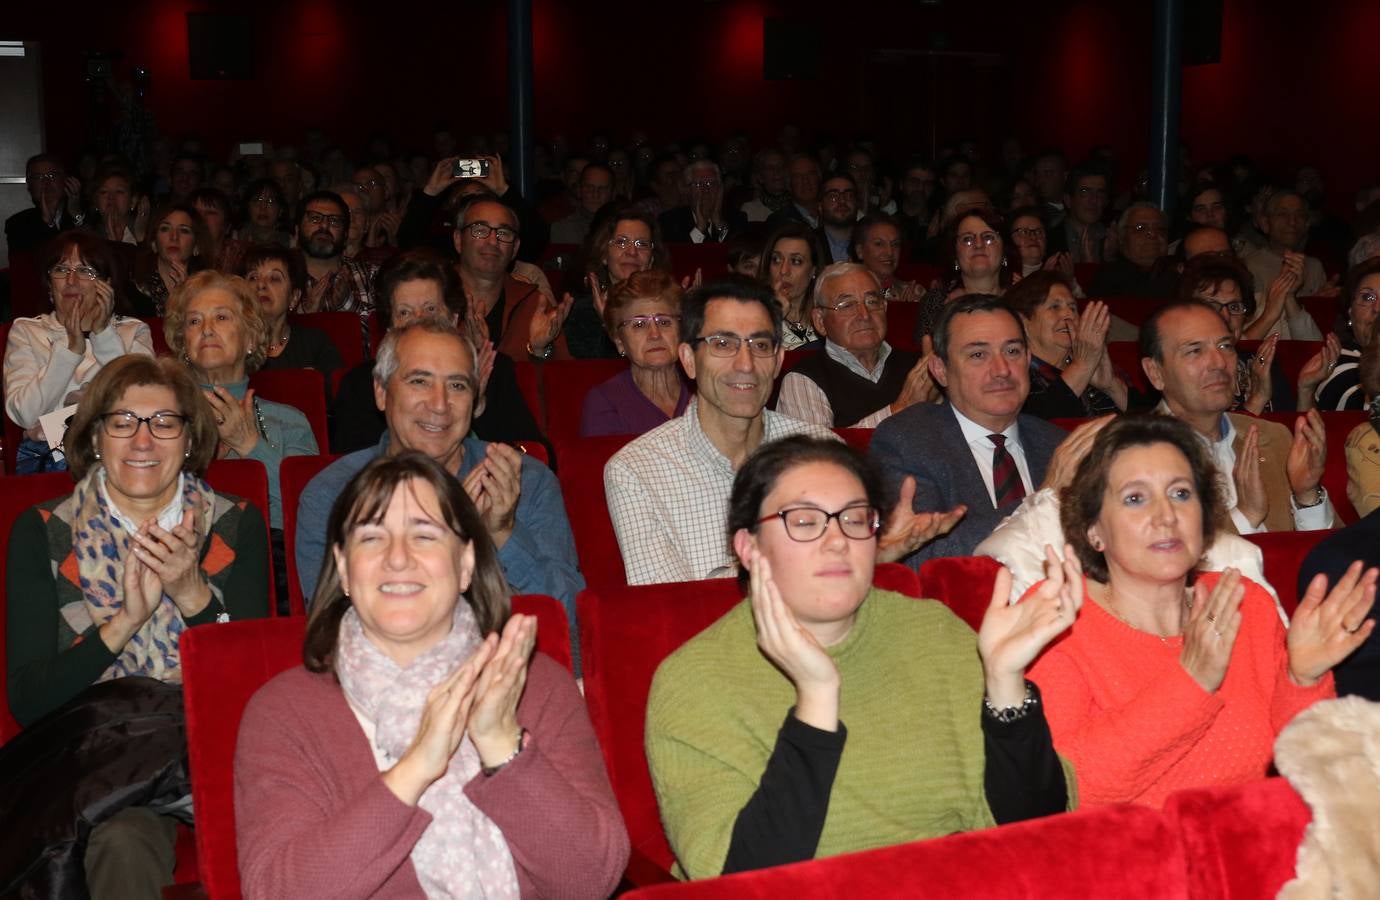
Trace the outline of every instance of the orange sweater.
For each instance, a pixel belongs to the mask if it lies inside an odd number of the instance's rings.
[[[1206,693],[1179,663],[1183,637],[1162,638],[1130,627],[1088,597],[1071,631],[1044,652],[1029,671],[1029,677],[1040,686],[1056,749],[1073,764],[1082,808],[1127,801],[1159,808],[1170,794],[1183,788],[1238,784],[1266,776],[1275,736],[1293,716],[1317,700],[1336,696],[1330,672],[1313,688],[1298,688],[1289,677],[1284,630],[1269,594],[1258,585],[1243,578],[1246,590],[1241,606],[1242,622],[1224,681],[1215,693]],[[1200,575],[1210,588],[1221,573]]]

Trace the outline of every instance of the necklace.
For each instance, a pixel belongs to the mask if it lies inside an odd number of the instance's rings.
[[[1109,585],[1106,600],[1101,605],[1115,618],[1127,626],[1137,631],[1157,638],[1163,644],[1168,645],[1170,637],[1182,637],[1182,618],[1179,632],[1168,635],[1162,635],[1156,632],[1145,629],[1133,623],[1114,606]],[[1192,592],[1186,594],[1183,602],[1184,612],[1191,612],[1192,606]]]
[[[260,406],[258,397],[256,395],[252,402],[257,424],[261,438],[272,448],[276,450],[277,448],[269,439],[265,421]]]
[[[290,326],[285,326],[282,338],[277,341],[272,343],[270,346],[275,347],[282,347],[286,345],[291,335]]]

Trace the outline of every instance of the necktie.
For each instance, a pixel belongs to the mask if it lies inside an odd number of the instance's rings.
[[[1025,490],[1014,459],[1005,447],[1006,436],[999,434],[987,435],[994,445],[993,458],[993,481],[997,507],[1002,508],[1025,498]]]

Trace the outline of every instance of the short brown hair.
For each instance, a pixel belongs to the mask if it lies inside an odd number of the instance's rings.
[[[76,480],[82,479],[97,462],[96,441],[102,418],[130,388],[138,386],[158,386],[170,388],[176,397],[180,415],[187,417],[186,430],[189,435],[188,454],[183,468],[203,477],[216,452],[219,438],[213,411],[188,369],[171,357],[154,358],[139,354],[127,354],[104,365],[85,389],[64,439],[63,449],[71,472]]]
[[[1186,302],[1199,300],[1198,292],[1209,289],[1215,294],[1224,283],[1235,283],[1240,299],[1247,307],[1245,315],[1248,322],[1255,313],[1256,306],[1253,277],[1250,271],[1239,259],[1213,254],[1198,255],[1186,263],[1179,281],[1177,299]]]
[[[1041,269],[1024,278],[1009,289],[1003,296],[1004,303],[1025,319],[1030,319],[1047,299],[1052,288],[1057,285],[1062,285],[1073,295],[1075,290],[1073,280],[1063,273],[1053,269]]]
[[[610,336],[616,336],[620,322],[624,319],[626,308],[635,301],[646,299],[658,299],[673,309],[671,313],[679,315],[685,292],[670,273],[659,270],[651,269],[634,273],[622,282],[614,286],[609,292],[603,315],[605,327]]]
[[[1060,517],[1065,541],[1073,547],[1085,573],[1104,584],[1109,576],[1105,555],[1091,546],[1087,531],[1100,517],[1111,465],[1122,451],[1131,447],[1164,443],[1178,449],[1189,463],[1202,512],[1203,552],[1211,546],[1217,533],[1226,526],[1226,509],[1218,484],[1219,474],[1204,444],[1187,424],[1173,417],[1160,415],[1119,416],[1099,431],[1091,448],[1080,464],[1073,479],[1060,495]]]
[[[420,452],[410,452],[376,458],[352,478],[333,506],[327,525],[327,549],[309,615],[303,649],[304,666],[312,672],[332,672],[341,620],[351,604],[341,584],[332,549],[343,548],[351,530],[360,524],[381,521],[395,492],[415,480],[430,484],[435,491],[444,523],[451,531],[474,547],[475,566],[469,587],[463,595],[472,608],[481,634],[501,631],[510,614],[510,594],[496,551],[480,515],[458,479],[450,475],[441,465]]]
[[[224,289],[239,301],[240,323],[245,332],[247,346],[246,373],[252,373],[263,365],[267,357],[267,327],[255,292],[244,278],[208,269],[191,276],[174,290],[168,300],[164,322],[165,340],[175,356],[186,359],[184,336],[186,310],[192,299],[208,289]]]

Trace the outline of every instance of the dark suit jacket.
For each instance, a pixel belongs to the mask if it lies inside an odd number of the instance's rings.
[[[35,207],[30,207],[11,216],[5,220],[4,227],[10,254],[32,253],[39,249],[45,242],[59,233],[59,229],[51,226],[43,221],[40,211]],[[73,227],[64,210],[60,222],[67,227]]]
[[[896,496],[904,476],[913,475],[916,481],[914,511],[949,510],[961,503],[969,506],[966,514],[951,533],[929,543],[903,561],[914,569],[930,558],[969,555],[1018,504],[995,509],[988,490],[950,405],[917,404],[883,421],[876,430],[868,452],[883,470],[892,497]],[[1038,490],[1054,451],[1065,436],[1064,430],[1033,416],[1019,415],[1018,427],[1033,487]]]
[[[688,206],[680,206],[659,214],[658,223],[664,240],[673,243],[692,243],[691,231],[694,226],[693,214]],[[724,222],[727,226],[727,233],[722,237],[715,236],[710,242],[722,243],[739,234],[747,225],[746,217],[739,209],[725,209],[723,214]]]
[[[1320,573],[1327,575],[1329,586],[1334,585],[1353,561],[1360,559],[1367,567],[1380,565],[1380,510],[1375,510],[1359,521],[1325,537],[1308,553],[1298,575],[1297,596],[1302,598],[1313,577]],[[1373,701],[1380,701],[1380,630],[1376,630],[1364,644],[1333,670],[1338,695],[1357,694]],[[1380,611],[1373,609],[1367,618],[1376,618]]]

